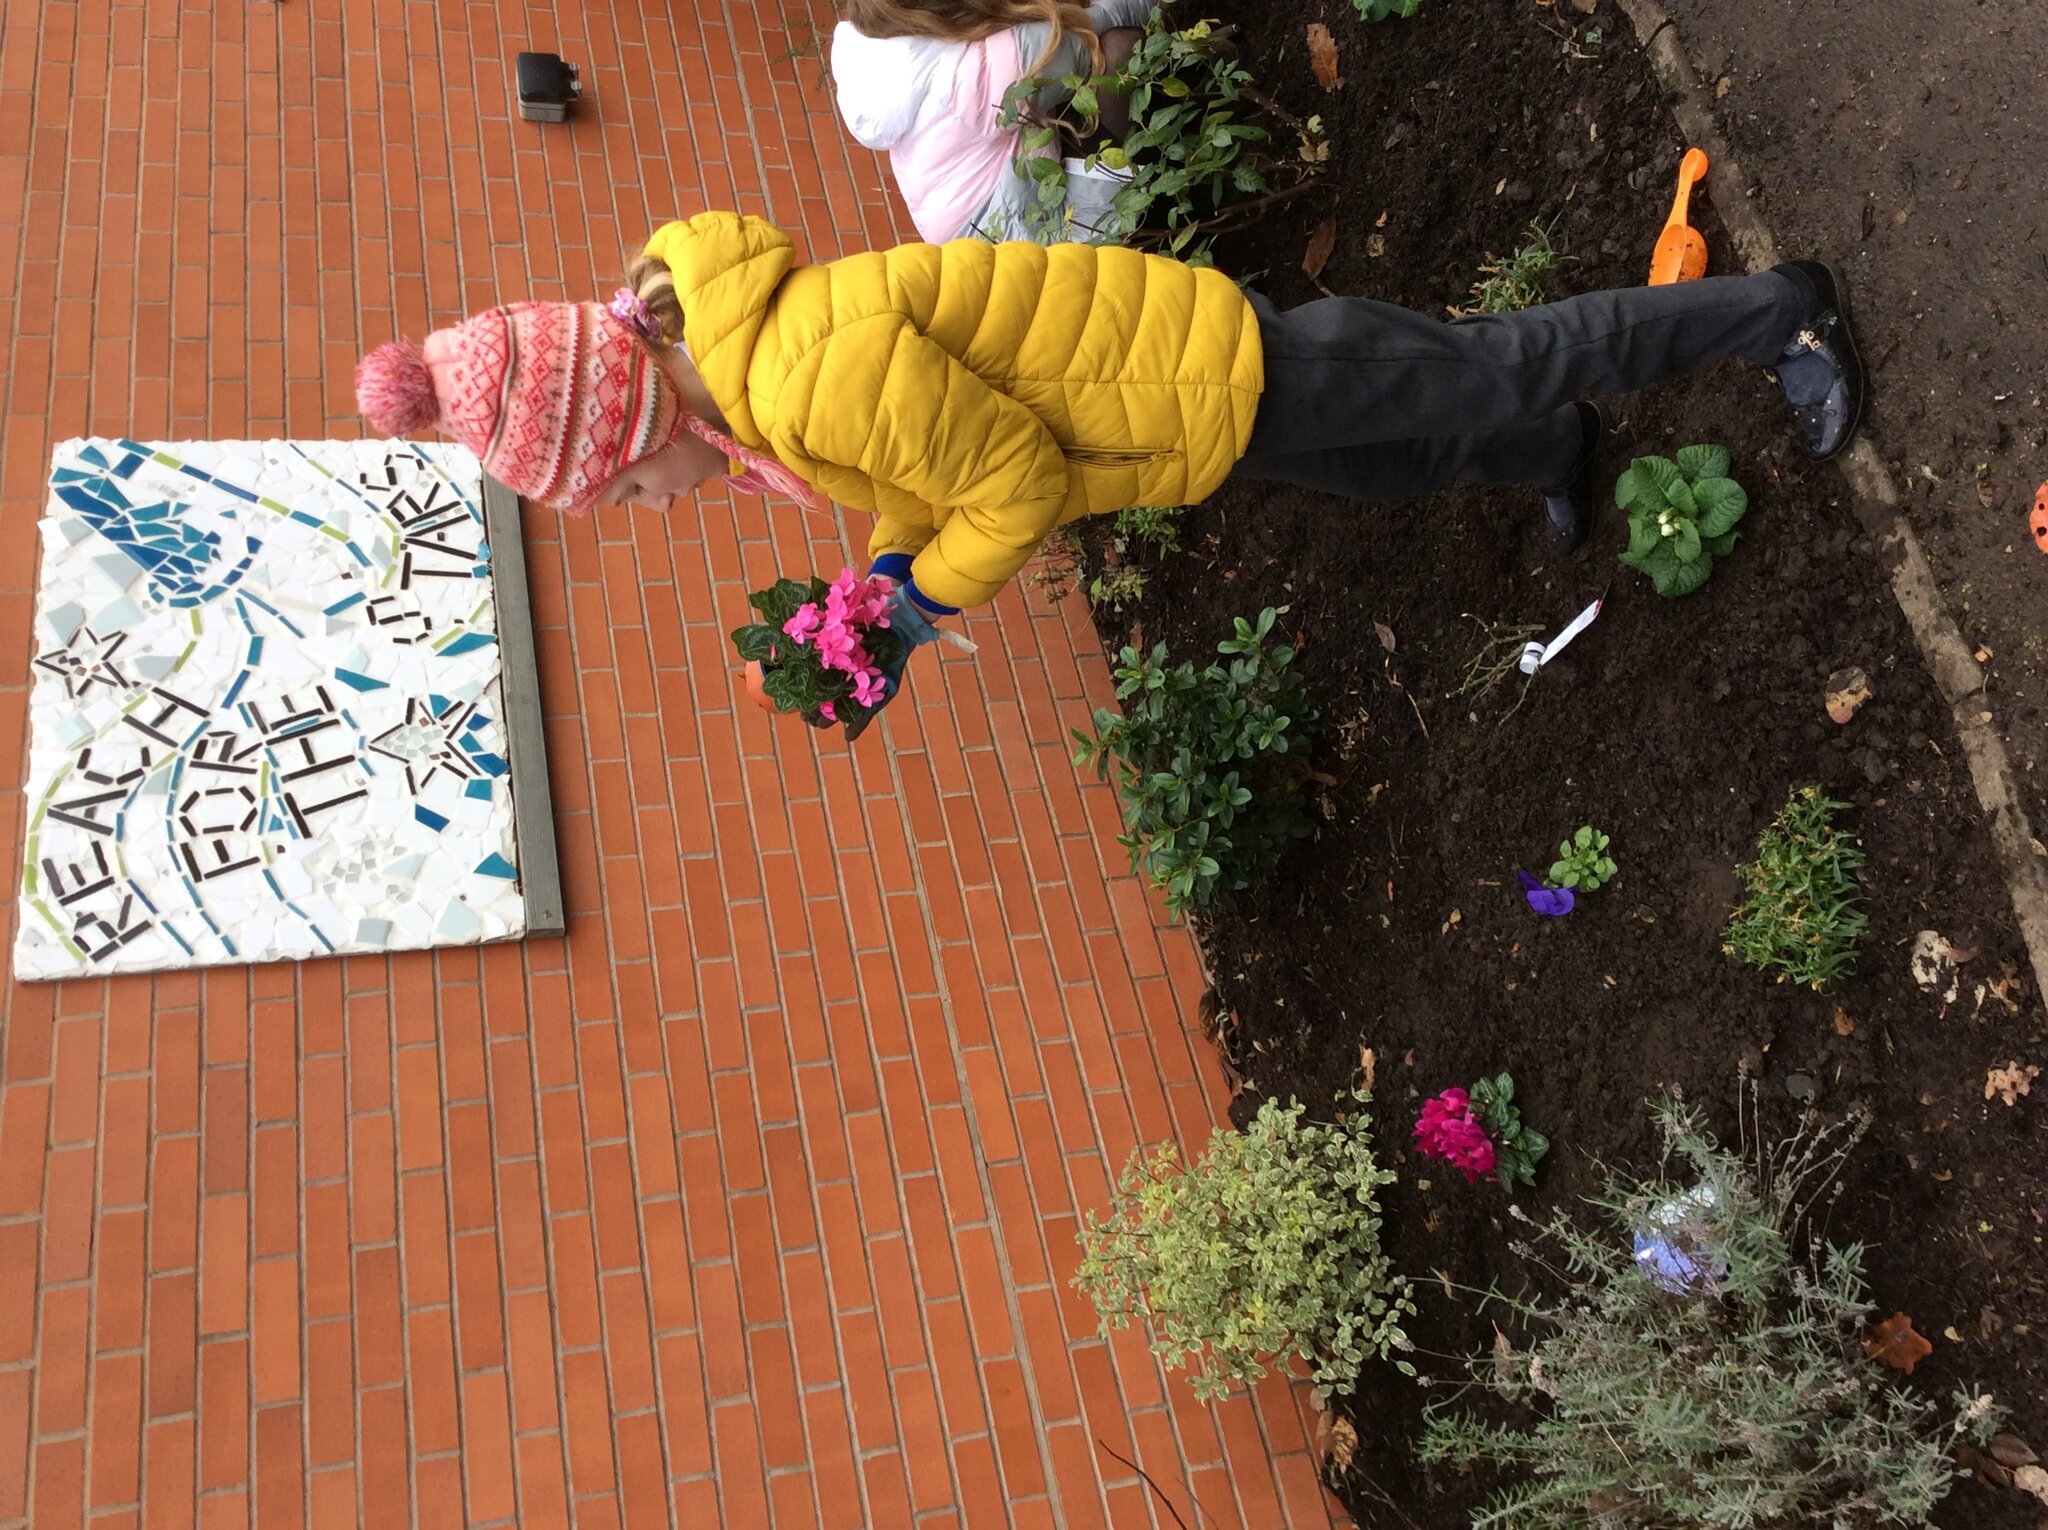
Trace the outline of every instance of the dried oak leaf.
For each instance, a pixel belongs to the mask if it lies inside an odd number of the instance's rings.
[[[1874,1325],[1866,1332],[1863,1343],[1865,1355],[1903,1373],[1910,1374],[1919,1360],[1932,1352],[1932,1344],[1914,1331],[1911,1318],[1903,1313],[1894,1313],[1892,1317]]]
[[[2009,1107],[2016,1106],[2020,1097],[2030,1093],[2031,1083],[2042,1071],[2038,1065],[2021,1066],[2015,1061],[2002,1068],[1995,1067],[1987,1070],[1984,1091],[1985,1100],[1998,1097]]]
[[[1342,81],[1338,70],[1339,58],[1337,45],[1328,27],[1320,22],[1312,22],[1306,28],[1307,49],[1313,73],[1319,84],[1326,90],[1334,90],[1341,87]]]
[[[1340,1477],[1349,1471],[1359,1442],[1356,1428],[1348,1418],[1325,1414],[1329,1422],[1323,1438],[1325,1471],[1332,1477]]]
[[[1311,234],[1302,261],[1302,271],[1312,281],[1318,280],[1332,253],[1336,231],[1336,221],[1334,217],[1324,219]]]
[[[2013,1487],[2029,1493],[2048,1505],[2048,1471],[2038,1465],[2028,1465],[2012,1470]]]

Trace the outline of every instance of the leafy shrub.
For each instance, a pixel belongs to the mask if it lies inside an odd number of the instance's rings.
[[[1152,1327],[1151,1348],[1170,1369],[1192,1365],[1191,1384],[1204,1401],[1223,1396],[1232,1382],[1253,1382],[1266,1375],[1269,1361],[1297,1355],[1313,1365],[1316,1384],[1327,1391],[1350,1387],[1369,1357],[1409,1347],[1398,1323],[1415,1310],[1405,1279],[1393,1273],[1380,1245],[1376,1190],[1396,1177],[1376,1165],[1362,1108],[1337,1125],[1303,1120],[1304,1106],[1268,1100],[1242,1134],[1217,1128],[1201,1158],[1186,1166],[1173,1143],[1131,1154],[1109,1215],[1090,1218],[1074,1285],[1092,1300],[1105,1333],[1142,1316]]]
[[[1792,980],[1819,990],[1826,982],[1849,975],[1855,965],[1857,940],[1868,930],[1868,920],[1858,907],[1859,889],[1853,874],[1866,860],[1857,840],[1835,828],[1832,819],[1847,806],[1822,795],[1817,785],[1794,789],[1778,816],[1759,838],[1757,860],[1735,868],[1748,893],[1728,924],[1723,951],[1761,970],[1777,969],[1780,981]]]
[[[1512,1475],[1471,1523],[1499,1530],[1861,1530],[1882,1525],[1921,1525],[1955,1478],[1947,1450],[1963,1430],[1990,1432],[1991,1400],[1958,1397],[1956,1420],[1941,1438],[1929,1434],[1932,1407],[1892,1388],[1860,1346],[1872,1308],[1864,1298],[1860,1247],[1826,1247],[1809,1266],[1792,1253],[1799,1220],[1832,1178],[1853,1138],[1831,1144],[1839,1130],[1806,1128],[1755,1172],[1705,1134],[1695,1119],[1668,1103],[1658,1112],[1667,1145],[1703,1189],[1684,1182],[1610,1180],[1599,1205],[1610,1225],[1586,1231],[1560,1213],[1516,1251],[1569,1274],[1561,1298],[1494,1299],[1541,1335],[1518,1353],[1505,1336],[1469,1369],[1478,1386],[1534,1413],[1533,1422],[1492,1424],[1442,1406],[1430,1408],[1420,1453],[1424,1462],[1496,1467]],[[1630,1239],[1648,1224],[1678,1234],[1658,1213],[1675,1202],[1683,1204],[1685,1237],[1706,1256],[1688,1265],[1695,1284],[1678,1290],[1629,1255]]]
[[[1747,511],[1747,493],[1729,477],[1730,457],[1725,447],[1694,444],[1678,451],[1676,461],[1657,456],[1638,457],[1616,483],[1616,503],[1629,513],[1630,541],[1619,561],[1651,576],[1658,594],[1673,597],[1691,594],[1707,581],[1715,558],[1727,556],[1738,538],[1734,528]]]
[[[1328,160],[1319,118],[1299,121],[1254,89],[1252,76],[1238,61],[1225,29],[1206,19],[1180,29],[1167,23],[1163,7],[1155,7],[1131,56],[1116,74],[1063,77],[1077,112],[1092,120],[1104,93],[1114,91],[1128,98],[1131,127],[1121,145],[1099,144],[1083,156],[1085,167],[1129,172],[1129,179],[1114,198],[1114,221],[1122,242],[1150,247],[1196,264],[1205,263],[1212,236],[1236,220],[1223,209],[1235,198],[1275,199],[1300,186]],[[1037,183],[1038,200],[1028,232],[1035,238],[1058,237],[1065,233],[1067,173],[1060,155],[1068,130],[1038,115],[1029,100],[1048,81],[1036,78],[1016,81],[1003,96],[1004,119],[1026,121],[1022,139],[1024,172]],[[1283,157],[1270,150],[1271,130],[1251,116],[1253,109],[1292,128],[1300,139],[1296,153]]]
[[[1616,864],[1606,854],[1610,841],[1609,836],[1589,826],[1582,826],[1573,836],[1560,844],[1559,857],[1549,868],[1549,881],[1556,886],[1590,892],[1596,890],[1616,874]]]
[[[1242,890],[1273,864],[1288,841],[1311,831],[1301,800],[1300,775],[1285,757],[1306,754],[1317,722],[1299,678],[1290,669],[1294,651],[1283,641],[1268,642],[1281,607],[1264,609],[1255,625],[1236,617],[1233,636],[1216,645],[1227,664],[1169,666],[1163,642],[1148,657],[1129,645],[1120,652],[1116,694],[1126,711],[1100,707],[1095,714],[1096,737],[1075,728],[1077,766],[1093,765],[1101,779],[1114,779],[1128,831],[1119,840],[1176,914],[1209,908],[1221,895]]]

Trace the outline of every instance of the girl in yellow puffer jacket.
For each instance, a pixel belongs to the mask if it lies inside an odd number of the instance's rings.
[[[760,218],[712,211],[657,231],[612,304],[517,304],[430,334],[423,352],[402,341],[378,348],[358,369],[358,401],[374,427],[392,435],[436,425],[475,450],[487,469],[520,495],[578,513],[602,503],[667,505],[722,472],[743,486],[834,500],[875,516],[869,557],[928,618],[991,599],[1057,526],[1084,515],[1200,502],[1230,476],[1288,481],[1356,499],[1406,498],[1453,480],[1537,486],[1565,543],[1576,546],[1590,524],[1602,415],[1582,394],[1631,390],[1727,355],[1774,367],[1816,456],[1838,451],[1857,421],[1863,384],[1833,271],[1805,261],[1755,275],[1586,295],[1537,308],[1446,323],[1366,299],[1333,298],[1283,312],[1216,272],[1119,247],[982,243],[915,244],[802,266],[787,235]]]

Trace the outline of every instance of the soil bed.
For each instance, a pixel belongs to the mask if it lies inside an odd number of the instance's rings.
[[[1874,1302],[1909,1312],[1937,1347],[1912,1380],[1937,1399],[1966,1384],[1990,1388],[2047,1454],[2042,1328],[2048,1325],[2048,1088],[2013,1109],[1982,1097],[1988,1067],[2047,1059],[2039,997],[2018,988],[2019,1014],[1977,986],[2026,967],[1950,724],[1833,473],[1799,458],[1783,403],[1762,373],[1734,364],[1619,402],[1608,484],[1633,455],[1703,441],[1726,444],[1752,500],[1741,543],[1697,596],[1668,602],[1616,561],[1626,529],[1610,502],[1592,542],[1572,560],[1551,557],[1533,495],[1462,488],[1413,505],[1365,509],[1288,488],[1231,487],[1185,519],[1181,552],[1150,562],[1143,600],[1097,621],[1112,647],[1138,634],[1200,662],[1236,616],[1281,603],[1324,727],[1318,765],[1335,776],[1320,832],[1245,902],[1203,929],[1250,1098],[1271,1094],[1325,1107],[1369,1046],[1378,1055],[1377,1139],[1403,1179],[1387,1193],[1389,1250],[1422,1289],[1411,1335],[1438,1378],[1493,1330],[1433,1280],[1517,1285],[1502,1194],[1404,1151],[1421,1095],[1510,1069],[1527,1120],[1555,1144],[1523,1206],[1536,1213],[1592,1191],[1599,1161],[1648,1165],[1647,1096],[1679,1086],[1732,1142],[1740,1066],[1758,1071],[1767,1129],[1796,1119],[1787,1078],[1813,1079],[1825,1111],[1868,1103],[1877,1121],[1850,1166],[1828,1234],[1867,1243]],[[1207,0],[1200,13],[1243,24],[1249,67],[1292,112],[1320,113],[1334,140],[1327,185],[1223,242],[1217,260],[1286,305],[1318,296],[1299,266],[1314,225],[1338,219],[1327,287],[1437,312],[1464,297],[1486,252],[1509,251],[1538,219],[1570,257],[1557,294],[1642,281],[1682,148],[1646,62],[1616,10],[1465,0],[1371,29],[1311,0]],[[1862,877],[1872,927],[1858,975],[1824,995],[1777,985],[1719,950],[1740,861],[1793,786],[1812,782],[1848,803],[1870,859]],[[1366,1526],[1460,1527],[1483,1485],[1412,1462],[1425,1393],[1383,1367],[1350,1402],[1363,1444],[1339,1491]],[[1520,678],[1478,699],[1452,698],[1486,621],[1557,629],[1605,589],[1607,609],[1512,713]],[[1609,833],[1621,875],[1565,920],[1540,920],[1521,901],[1515,870],[1545,871],[1561,837],[1588,822]],[[1978,951],[1952,1004],[1915,986],[1906,959],[1915,932],[1930,928]],[[2033,1526],[2028,1502],[1960,1485],[1939,1516],[1944,1526]],[[1850,663],[1868,671],[1877,694],[1846,728],[1822,706],[1826,675]],[[1346,87],[1328,95],[1311,78],[1302,38],[1315,19],[1337,34]],[[1694,203],[1719,271],[1735,268],[1709,207]]]

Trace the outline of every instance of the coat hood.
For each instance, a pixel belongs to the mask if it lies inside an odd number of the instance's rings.
[[[942,110],[948,104],[961,44],[920,37],[869,38],[844,21],[835,27],[830,57],[838,109],[851,135],[865,147],[879,152],[895,148],[927,109]]]
[[[746,378],[758,335],[775,289],[796,262],[791,238],[765,219],[729,212],[707,212],[663,226],[650,240],[644,253],[664,260],[673,275],[684,318],[684,344],[691,360],[736,436],[745,445],[760,447],[766,440],[749,407]]]

